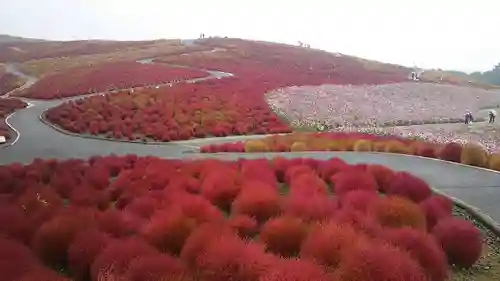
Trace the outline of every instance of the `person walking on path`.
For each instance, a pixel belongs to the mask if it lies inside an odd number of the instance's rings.
[[[465,124],[469,124],[472,123],[473,119],[472,113],[469,111],[467,111],[465,115]]]
[[[490,110],[489,113],[489,123],[491,124],[495,122],[496,112],[495,110]]]

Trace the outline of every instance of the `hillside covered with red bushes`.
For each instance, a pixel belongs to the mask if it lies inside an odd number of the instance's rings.
[[[122,280],[127,281],[202,280],[266,281],[359,280],[386,281],[445,281],[451,274],[451,266],[470,269],[482,255],[482,234],[471,222],[452,215],[452,202],[447,198],[433,194],[427,183],[407,172],[397,172],[380,165],[364,164],[350,165],[338,158],[322,161],[307,159],[242,160],[227,162],[212,160],[188,161],[129,156],[95,156],[87,161],[74,159],[62,161],[39,159],[28,165],[14,164],[0,167],[0,260],[0,273],[4,281],[32,280],[69,281]]]
[[[171,67],[167,65],[135,62],[113,62],[94,66],[74,68],[44,77],[24,92],[23,96],[31,98],[42,99],[51,99],[68,97],[92,93],[102,92],[119,89],[124,89],[152,85],[156,85],[176,81],[185,80],[207,76],[207,72],[193,69],[177,67]]]
[[[4,42],[0,43],[0,62],[19,62],[36,59],[55,57],[63,57],[79,55],[104,53],[136,47],[143,47],[154,43],[154,41],[102,41],[96,40],[94,41],[69,41],[65,42],[53,41],[41,41],[37,42],[23,41]]]
[[[235,77],[186,85],[177,85],[171,88],[137,90],[132,96],[125,92],[106,97],[93,97],[76,102],[70,102],[49,110],[46,116],[50,121],[71,132],[106,136],[112,138],[119,138],[165,141],[207,136],[220,136],[255,133],[259,134],[288,132],[291,130],[270,109],[264,98],[265,93],[276,88],[293,85],[313,85],[327,83],[347,83],[360,84],[401,82],[407,79],[407,69],[397,66],[385,64],[376,64],[378,68],[366,67],[366,62],[325,52],[286,45],[231,39],[202,39],[199,44],[212,47],[212,51],[195,52],[159,58],[154,61],[185,65],[203,69],[212,69],[233,73]],[[37,93],[37,86],[31,92]]]

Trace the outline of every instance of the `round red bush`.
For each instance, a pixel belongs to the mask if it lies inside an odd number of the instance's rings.
[[[136,257],[151,255],[157,253],[157,251],[143,240],[137,237],[132,237],[126,239],[114,241],[108,244],[106,248],[99,253],[91,267],[91,277],[95,280],[108,280],[106,278],[119,278],[124,277],[124,275],[130,266],[130,264]]]
[[[206,198],[213,204],[223,210],[228,211],[232,203],[240,191],[240,187],[237,181],[237,175],[236,171],[228,169],[222,169],[218,171],[215,171],[204,178],[201,187],[201,194]]]
[[[424,232],[410,228],[403,228],[401,229],[388,229],[384,232],[384,236],[387,240],[391,244],[405,250],[416,260],[417,260],[428,276],[429,281],[443,281],[447,279],[448,275],[448,268],[446,256],[441,247],[434,238],[434,237]]]
[[[167,210],[165,211],[160,211],[152,217],[149,223],[145,225],[141,231],[142,237],[149,243],[161,251],[174,254],[179,254],[187,238],[196,226],[196,221],[184,214],[183,212],[175,210]]]
[[[28,247],[18,241],[2,238],[0,236],[0,276],[3,281],[15,281],[25,273],[31,270],[41,266],[35,256]]]
[[[285,259],[279,261],[273,266],[264,274],[257,281],[325,281],[331,280],[328,275],[326,271],[320,266],[308,260],[298,259]]]
[[[421,209],[420,206],[405,198],[396,196],[390,196],[386,197],[380,197],[371,204],[369,208],[369,213],[373,215],[380,224],[387,227],[401,228],[402,227],[410,227],[422,230],[427,229],[425,215]]]
[[[439,151],[438,155],[440,159],[453,162],[460,163],[461,161],[461,157],[462,147],[460,144],[456,143],[448,143]]]
[[[42,225],[35,234],[32,245],[33,250],[41,259],[47,263],[55,265],[64,264],[66,261],[67,255],[67,251],[77,234],[87,228],[92,227],[95,223],[95,213],[86,209],[74,209],[74,212],[70,209],[66,213],[62,213],[54,217]]]
[[[244,214],[253,217],[260,223],[268,219],[277,215],[281,212],[281,201],[278,192],[271,187],[264,183],[258,182],[253,182],[254,187],[243,188],[239,195],[237,196],[232,205],[232,212],[236,214]]]
[[[408,198],[414,202],[419,203],[432,195],[432,190],[426,182],[419,178],[407,172],[397,172],[390,183],[389,187],[386,193],[390,195],[396,195]]]
[[[138,232],[139,225],[139,221],[131,216],[127,216],[125,212],[114,209],[108,209],[100,215],[98,219],[97,225],[100,230],[112,236],[117,238],[130,236]]]
[[[279,255],[287,257],[296,255],[299,252],[301,244],[307,235],[308,230],[308,226],[299,218],[288,216],[280,216],[269,220],[265,223],[263,225],[260,232],[259,239],[265,243],[267,250]]]
[[[356,190],[349,192],[345,195],[342,198],[339,202],[341,208],[351,208],[363,212],[365,212],[369,206],[373,201],[378,199],[379,195],[375,191],[359,190]]]
[[[301,218],[306,222],[319,221],[325,220],[332,217],[337,209],[337,200],[321,195],[308,196],[306,197],[298,195],[289,195],[284,198],[283,207],[284,214]]]
[[[324,180],[329,181],[332,176],[337,173],[349,166],[346,162],[339,158],[333,158],[328,160],[320,162],[319,166],[318,166],[317,170],[319,174]]]
[[[253,218],[249,216],[245,215],[236,215],[229,218],[228,222],[231,227],[236,230],[239,236],[243,238],[250,238],[256,235],[259,229],[258,222]]]
[[[197,257],[204,253],[206,248],[210,241],[221,236],[231,236],[233,237],[237,235],[234,230],[227,225],[219,222],[210,222],[202,225],[193,230],[193,231],[186,240],[180,254],[181,259],[185,262],[190,266],[194,265]]]
[[[33,270],[29,271],[21,276],[20,278],[16,279],[16,281],[71,281],[73,280],[56,272],[52,270],[47,268],[40,267]]]
[[[290,185],[289,194],[293,196],[311,197],[312,196],[321,196],[321,195],[325,196],[329,194],[329,188],[327,184],[318,176],[314,173],[302,173],[290,179]]]
[[[432,196],[421,202],[420,206],[426,216],[427,226],[428,230],[431,231],[438,221],[445,218],[452,216],[452,209],[453,205],[452,201],[448,198],[444,196],[440,195],[432,195]]]
[[[473,266],[478,261],[481,256],[482,250],[482,235],[481,233],[472,222],[458,218],[450,217],[439,221],[431,232],[438,241],[446,254],[448,258],[448,263],[461,267],[468,268]]]
[[[328,266],[337,267],[339,264],[352,250],[364,237],[353,228],[346,224],[339,224],[332,222],[327,222],[329,223],[320,224],[314,227],[304,241],[300,250],[300,257],[311,259],[320,264]]]
[[[196,266],[200,273],[203,280],[210,281],[218,281],[222,280],[235,281],[255,281],[272,265],[275,260],[273,256],[265,253],[263,246],[254,242],[246,242],[235,236],[221,236],[210,241],[206,247],[204,252],[196,259]]]
[[[0,236],[2,236],[13,239],[16,239],[28,245],[30,244],[31,238],[35,230],[21,209],[16,206],[10,205],[0,206]]]
[[[379,190],[375,179],[370,173],[361,171],[353,170],[348,170],[337,173],[331,177],[331,181],[334,185],[333,188],[336,194],[341,197],[351,191],[358,190],[375,191]]]
[[[96,257],[107,245],[111,240],[109,236],[95,229],[89,229],[81,232],[77,235],[68,250],[68,269],[77,280],[88,280],[90,276],[90,268]]]
[[[175,278],[182,278],[186,273],[186,269],[184,265],[180,260],[165,254],[156,254],[152,255],[140,256],[131,261],[130,265],[125,275],[127,281],[151,281],[174,280],[178,280]]]
[[[367,166],[367,172],[371,173],[375,178],[380,190],[384,192],[388,190],[391,181],[394,176],[395,172],[391,169],[388,167],[382,165],[376,164],[371,164]]]
[[[333,219],[336,223],[348,225],[352,227],[357,231],[369,237],[374,238],[378,238],[382,231],[382,227],[376,220],[373,216],[367,216],[366,214],[351,208],[345,208],[338,211],[335,215]]]
[[[408,254],[391,246],[377,243],[360,243],[340,264],[338,269],[335,273],[336,280],[349,281],[369,280],[372,281],[428,281],[425,273],[419,264]]]

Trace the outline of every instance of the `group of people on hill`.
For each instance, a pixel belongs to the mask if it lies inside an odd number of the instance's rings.
[[[310,48],[310,44],[307,44],[300,41],[298,41],[299,46],[302,47],[306,48]]]
[[[200,33],[200,37],[198,38],[205,38],[205,33]]]
[[[491,124],[495,122],[496,115],[496,111],[494,110],[489,110],[488,114],[489,118],[488,124],[489,123]],[[472,113],[469,111],[467,111],[465,115],[465,124],[469,124],[473,122],[474,120]]]
[[[418,73],[414,71],[411,73],[411,79],[414,81],[418,81],[420,78]]]

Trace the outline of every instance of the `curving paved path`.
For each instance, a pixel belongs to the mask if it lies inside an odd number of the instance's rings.
[[[496,203],[500,196],[500,173],[473,167],[427,158],[386,153],[334,152],[273,153],[254,153],[248,154],[234,153],[201,154],[196,152],[196,146],[217,142],[218,143],[262,137],[263,136],[235,136],[224,138],[219,138],[183,141],[158,145],[97,140],[62,134],[39,121],[39,116],[46,110],[70,99],[78,99],[86,96],[81,96],[72,98],[47,101],[23,99],[33,105],[28,108],[19,111],[9,119],[10,124],[20,131],[20,137],[14,145],[0,150],[0,165],[15,162],[29,163],[35,158],[57,158],[61,159],[76,158],[87,158],[94,155],[105,155],[113,153],[119,155],[132,154],[143,155],[153,155],[166,158],[185,158],[189,159],[212,158],[228,159],[247,158],[270,158],[281,156],[289,158],[294,157],[310,157],[318,159],[327,159],[333,157],[339,157],[350,163],[376,163],[386,165],[396,170],[409,171],[421,177],[434,187],[451,196],[455,197],[480,208],[484,212],[488,213],[495,220],[500,221],[500,206]],[[22,87],[26,88],[36,82],[36,78],[26,76],[18,71],[14,65],[9,67],[10,72],[27,77],[28,83]],[[217,71],[209,71],[210,76],[193,81],[231,76],[231,74]]]

